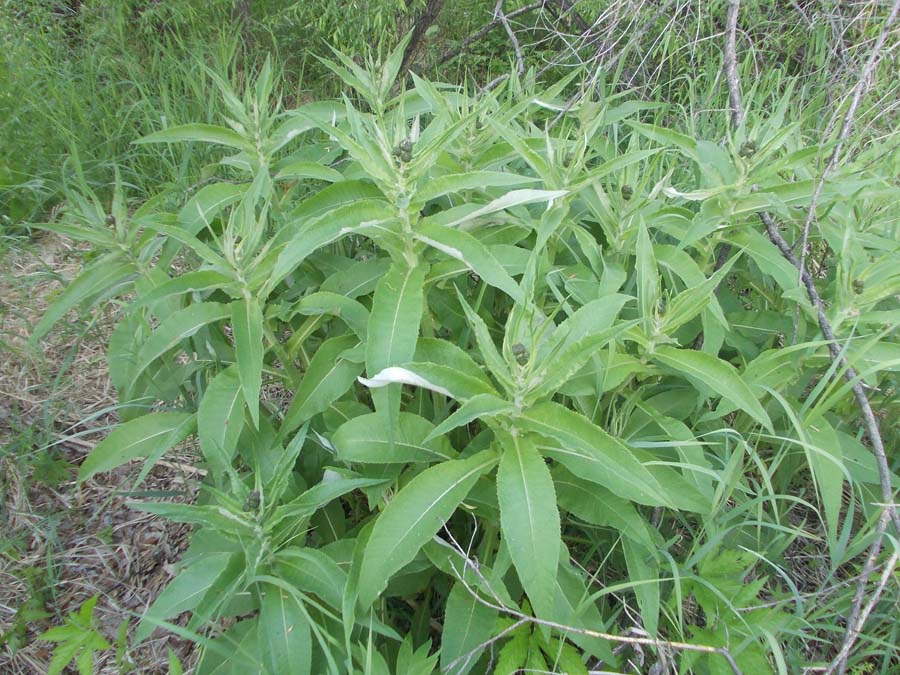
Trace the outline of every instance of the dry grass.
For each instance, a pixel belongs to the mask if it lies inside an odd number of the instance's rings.
[[[129,508],[122,492],[132,488],[139,465],[130,465],[75,487],[74,469],[115,421],[115,393],[108,379],[105,358],[107,339],[115,322],[117,307],[109,306],[88,317],[70,316],[35,350],[29,349],[26,337],[62,287],[60,281],[74,278],[87,253],[60,237],[48,236],[33,244],[10,250],[0,261],[0,528],[0,636],[14,627],[17,610],[36,595],[51,617],[26,626],[24,644],[14,654],[9,643],[0,646],[0,673],[45,674],[51,656],[50,645],[33,639],[96,593],[100,596],[95,613],[101,631],[113,644],[119,623],[142,612],[172,578],[174,565],[186,545],[187,528]],[[191,660],[191,643],[170,637],[147,640],[128,654],[134,673],[166,673],[168,648],[174,649],[186,666]],[[194,477],[183,475],[175,465],[157,465],[140,489],[193,494],[196,488]],[[110,652],[97,660],[97,673],[121,672]]]

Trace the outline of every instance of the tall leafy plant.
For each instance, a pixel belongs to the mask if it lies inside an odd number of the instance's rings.
[[[632,622],[648,635],[704,642],[709,669],[729,668],[720,647],[746,668],[764,668],[771,630],[797,627],[778,607],[743,618],[760,587],[742,595],[736,587],[757,563],[787,548],[775,486],[801,447],[817,487],[832,550],[840,557],[852,546],[838,518],[844,480],[862,487],[876,480],[850,434],[829,424],[829,412],[847,393],[834,378],[815,383],[803,365],[825,353],[816,341],[777,350],[778,335],[746,328],[750,303],[762,301],[773,316],[796,303],[812,326],[797,280],[767,241],[741,221],[761,208],[785,212],[809,199],[809,185],[796,178],[810,154],[783,117],[743,130],[724,147],[651,124],[656,107],[611,96],[581,105],[550,131],[567,80],[543,90],[524,80],[480,96],[413,77],[411,89],[397,85],[404,45],[365,69],[343,54],[326,63],[356,95],[282,111],[268,63],[241,95],[218,77],[228,126],[193,124],[160,130],[139,143],[208,143],[224,149],[219,180],[203,186],[174,214],[153,200],[131,212],[120,184],[108,212],[86,185],[73,194],[69,219],[48,228],[88,241],[104,252],[72,283],[34,332],[37,341],[71,308],[115,296],[130,298],[110,342],[110,372],[119,393],[123,423],[83,461],[79,481],[142,457],[141,478],[170,448],[194,435],[206,474],[195,504],[139,503],[140,508],[196,527],[178,575],[145,614],[135,639],[189,611],[187,630],[206,646],[198,672],[415,672],[484,670],[500,644],[497,667],[587,672],[587,663],[617,663],[605,633]],[[886,187],[859,176],[830,184],[822,199],[883,199]],[[875,271],[871,309],[890,293],[888,270]],[[710,251],[725,238],[739,253],[719,266]],[[735,518],[757,509],[752,526]],[[748,466],[760,476],[758,485],[743,476]]]

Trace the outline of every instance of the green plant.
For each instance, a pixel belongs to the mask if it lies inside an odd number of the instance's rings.
[[[96,595],[83,603],[79,611],[69,614],[64,625],[51,628],[40,635],[38,639],[54,643],[58,643],[48,668],[48,675],[58,675],[70,662],[74,661],[80,675],[89,675],[94,672],[94,652],[110,649],[109,643],[97,630],[94,624],[93,610],[98,599]]]
[[[142,618],[137,641],[160,625],[192,636],[206,648],[197,672],[432,672],[436,662],[455,673],[485,671],[496,643],[502,667],[585,670],[592,663],[618,664],[610,642],[635,628],[658,648],[704,649],[684,665],[724,673],[731,660],[749,672],[797,670],[806,657],[789,636],[828,629],[782,572],[788,547],[819,536],[827,543],[832,573],[866,547],[869,530],[852,524],[872,517],[878,477],[850,418],[851,392],[829,363],[796,272],[750,221],[763,208],[791,223],[794,208],[809,206],[811,162],[818,151],[788,117],[790,87],[769,115],[754,115],[722,144],[668,128],[660,107],[604,91],[552,126],[572,77],[542,89],[526,78],[477,97],[412,76],[412,88],[395,90],[402,45],[366,70],[341,53],[329,66],[362,102],[315,102],[290,111],[279,107],[269,61],[240,95],[223,77],[212,75],[227,109],[227,127],[200,123],[164,128],[139,143],[207,143],[225,149],[218,174],[174,214],[153,198],[133,211],[118,180],[109,207],[82,180],[64,221],[44,227],[93,243],[99,255],[66,290],[33,333],[37,341],[70,309],[133,294],[110,341],[110,372],[122,403],[122,422],[80,465],[80,482],[134,459],[146,459],[140,479],[169,448],[196,434],[207,474],[197,503],[141,502],[137,507],[196,527],[178,575]],[[895,354],[896,284],[890,209],[897,191],[863,156],[830,178],[820,196],[822,243],[839,252],[828,276],[833,324],[849,336],[845,352],[872,387],[884,382],[884,353]],[[727,240],[737,253],[719,267],[714,251]],[[796,307],[799,342],[785,346]],[[764,612],[753,608],[763,592],[775,604]],[[807,528],[786,525],[795,513],[812,521]],[[186,630],[168,621],[190,611]]]

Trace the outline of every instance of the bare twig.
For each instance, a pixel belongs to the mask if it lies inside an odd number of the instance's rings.
[[[736,36],[737,30],[737,22],[740,6],[740,0],[729,0],[726,18],[726,38],[724,54],[724,69],[729,91],[729,100],[732,123],[735,128],[740,126],[744,118],[744,112],[740,87],[740,82],[737,70]]]
[[[480,29],[464,40],[460,46],[454,49],[448,51],[441,55],[440,60],[444,62],[457,56],[467,49],[469,45],[479,40],[486,35],[497,26],[501,25],[500,17],[495,14],[490,22],[486,24]],[[505,14],[506,19],[510,20],[524,14],[544,7],[547,0],[538,0],[529,4]]]
[[[512,29],[503,7],[505,0],[498,0],[495,6],[494,15],[499,18],[513,46],[517,64],[517,75],[524,73],[525,67],[524,59],[518,39],[515,33]]]

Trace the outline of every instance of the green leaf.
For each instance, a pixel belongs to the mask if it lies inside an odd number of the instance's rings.
[[[108,291],[131,277],[134,273],[134,267],[131,263],[118,261],[118,254],[112,254],[98,259],[76,277],[46,311],[34,329],[29,339],[30,343],[34,345],[50,332],[52,327],[72,309],[92,296]]]
[[[568,194],[567,190],[550,190],[522,189],[511,191],[476,210],[451,222],[445,224],[449,227],[457,227],[480,217],[520,205],[543,202],[551,202]]]
[[[270,518],[265,522],[265,530],[269,532],[286,519],[294,520],[311,515],[335,499],[354,490],[381,484],[385,480],[380,478],[334,478],[327,475],[325,479],[311,488],[292,501],[278,507]]]
[[[291,547],[281,550],[276,554],[274,566],[278,576],[305,593],[313,593],[333,608],[340,610],[342,605],[342,596],[347,579],[347,575],[337,562],[321,550],[308,548]]]
[[[815,484],[820,496],[829,539],[832,544],[837,540],[841,512],[843,504],[844,460],[840,442],[834,429],[826,420],[818,419],[814,425],[808,425],[805,430],[810,439],[810,446],[804,448],[809,465],[815,480]]]
[[[332,275],[321,284],[320,291],[333,293],[350,298],[356,298],[360,296],[371,294],[380,278],[384,276],[390,267],[390,260],[386,258],[376,258],[367,260],[354,262],[347,268],[338,273]]]
[[[255,298],[246,298],[232,302],[231,308],[232,326],[236,358],[244,399],[248,406],[254,428],[259,428],[259,398],[262,380],[262,371],[265,348],[263,342],[263,316],[259,301]]]
[[[198,292],[223,288],[235,283],[235,279],[218,271],[208,270],[200,270],[183,274],[162,283],[146,293],[141,294],[132,305],[132,309],[146,306],[150,306],[154,303],[171,296],[191,292]]]
[[[339,172],[329,167],[320,164],[316,162],[306,161],[296,161],[288,164],[279,170],[275,177],[275,180],[287,180],[307,178],[329,182],[338,182],[343,180],[343,175]]]
[[[236,184],[228,183],[216,183],[202,188],[191,198],[179,212],[177,217],[180,224],[188,233],[195,235],[206,226],[226,207],[240,200],[245,194],[250,186],[245,183]]]
[[[304,610],[294,596],[283,589],[271,584],[264,584],[258,624],[258,642],[265,647],[263,654],[268,673],[275,675],[283,673],[307,673],[311,672],[312,644],[309,621]]]
[[[244,398],[239,375],[236,366],[231,366],[214,377],[201,398],[198,410],[198,433],[201,450],[213,474],[221,476],[231,465],[244,424]]]
[[[382,426],[378,412],[356,417],[344,423],[334,434],[331,440],[340,459],[346,462],[381,464],[416,462],[429,462],[452,459],[456,454],[445,439],[429,439],[434,428],[431,422],[417,415],[401,411],[399,415],[399,424],[391,433]]]
[[[477,239],[466,232],[437,224],[422,223],[415,235],[417,239],[449,256],[462,262],[489,284],[501,290],[518,302],[524,302],[524,297],[520,288],[488,249]]]
[[[491,373],[504,388],[508,392],[513,389],[513,382],[509,367],[497,348],[484,321],[468,304],[461,294],[457,292],[459,301],[466,315],[469,324],[475,336],[478,347],[486,366]]]
[[[631,501],[654,506],[672,506],[671,502],[664,489],[653,476],[634,456],[631,450],[625,443],[609,434],[579,414],[553,402],[535,404],[518,418],[517,424],[550,440],[550,444],[539,443],[540,450],[563,464],[577,476],[602,485],[619,496]]]
[[[493,451],[484,451],[464,460],[450,460],[423,471],[394,496],[377,519],[365,550],[358,583],[360,604],[369,607],[386,586],[391,576],[412,560],[424,544],[432,538],[453,513],[479,477],[495,465],[498,459]]]
[[[148,227],[154,231],[170,239],[185,245],[206,262],[220,269],[227,269],[228,265],[221,255],[208,245],[201,241],[195,236],[183,228],[155,222],[153,223],[148,223]],[[167,241],[167,245],[171,243]]]
[[[698,144],[696,140],[688,136],[663,127],[639,122],[631,120],[625,120],[626,125],[627,124],[646,137],[663,145],[672,146],[676,147],[687,157],[699,162],[698,149]]]
[[[162,322],[139,349],[135,366],[132,375],[133,381],[155,360],[178,345],[184,340],[194,334],[206,325],[229,317],[231,313],[230,305],[207,302],[192,305],[171,315]]]
[[[235,554],[223,552],[206,554],[201,562],[190,565],[174,578],[146,611],[136,630],[134,640],[136,644],[149,637],[156,627],[155,623],[194,609],[200,602],[209,589],[226,569]]]
[[[304,222],[298,228],[293,220],[289,221],[283,231],[295,233],[282,247],[266,285],[266,293],[270,292],[279,283],[295,270],[308,256],[326,244],[336,241],[344,236],[381,225],[395,216],[395,212],[388,203],[380,199],[367,199],[344,204]],[[298,220],[307,216],[295,216]]]
[[[441,672],[451,672],[455,675],[466,675],[476,663],[483,649],[477,648],[492,637],[498,613],[483,604],[470,593],[462,583],[455,582],[448,596],[445,607],[440,656]],[[449,671],[449,665],[471,652],[471,657],[461,660]]]
[[[258,617],[237,622],[220,636],[207,645],[196,668],[195,675],[245,675],[251,673],[256,675],[264,672],[265,666],[260,662],[263,652],[257,629]]]
[[[366,368],[370,377],[388,367],[410,361],[415,353],[423,308],[423,285],[428,266],[420,264],[412,268],[395,262],[376,287],[367,333],[368,339],[366,346]]]
[[[560,521],[554,486],[548,467],[530,439],[497,431],[497,436],[503,448],[497,475],[497,488],[502,533],[522,585],[533,605],[540,615],[551,615],[554,607],[552,592],[555,583],[561,544]]]
[[[656,551],[647,523],[640,515],[629,500],[617,496],[604,488],[580,479],[562,466],[558,466],[553,472],[559,507],[589,524],[613,528],[651,551]]]
[[[423,184],[417,189],[415,196],[416,201],[427,202],[448,194],[469,190],[482,190],[487,187],[503,187],[538,181],[538,178],[497,171],[471,171],[465,173],[451,174],[434,178],[430,176],[423,180]]]
[[[708,387],[749,414],[767,429],[773,431],[772,422],[757,398],[733,366],[713,355],[696,351],[663,346],[655,348],[652,358],[672,370],[690,377]]]
[[[647,549],[629,538],[622,541],[628,572],[629,580],[635,583],[633,589],[641,611],[642,626],[653,636],[657,635],[660,607],[660,595],[659,564],[655,558],[656,553],[654,549]]]
[[[301,106],[295,110],[286,112],[287,118],[273,133],[271,139],[273,152],[278,150],[293,139],[310,130],[317,128],[317,124],[311,121],[315,119],[320,123],[341,120],[345,114],[345,108],[340,102],[332,101],[317,101]]]
[[[644,320],[647,332],[652,333],[652,322],[655,315],[660,294],[659,274],[648,232],[642,221],[639,221],[636,246],[636,268],[638,283],[638,294],[640,317]]]
[[[320,291],[306,296],[297,304],[296,309],[298,313],[305,315],[318,315],[329,314],[341,318],[357,335],[361,340],[365,340],[367,335],[367,326],[369,318],[369,312],[364,305],[354,299],[332,292]]]
[[[493,394],[477,394],[466,401],[455,411],[436,427],[432,431],[425,440],[438,437],[456,428],[467,424],[477,419],[488,418],[503,414],[512,414],[517,410],[513,404]]]
[[[326,410],[336,400],[350,389],[363,369],[362,364],[346,359],[342,355],[360,343],[355,335],[344,335],[327,340],[317,349],[305,372],[283,421],[280,433],[281,437],[297,428],[315,415]]]
[[[207,124],[193,123],[168,128],[145,136],[134,143],[139,144],[173,142],[202,142],[222,145],[249,152],[255,152],[254,145],[235,131],[223,127]]]
[[[83,482],[98,473],[110,470],[139,457],[159,457],[167,450],[189,436],[194,430],[197,417],[193,414],[170,412],[154,412],[129,421],[116,428],[98,445],[94,448],[81,465],[78,476],[78,481]]]

